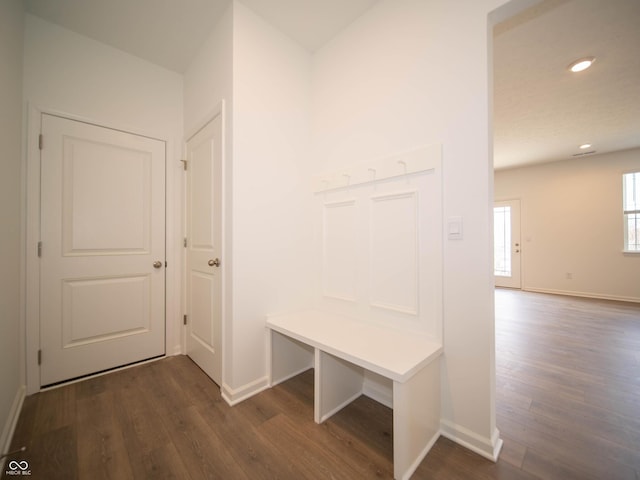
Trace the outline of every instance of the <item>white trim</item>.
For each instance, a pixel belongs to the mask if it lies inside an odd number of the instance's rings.
[[[221,237],[221,255],[223,262],[221,270],[222,281],[221,288],[221,314],[222,318],[221,331],[221,341],[220,345],[221,351],[221,381],[224,386],[226,383],[226,355],[230,353],[231,349],[225,344],[227,325],[231,320],[226,317],[232,315],[231,306],[232,302],[227,303],[227,285],[231,285],[232,282],[230,245],[226,242],[227,231],[232,232],[231,223],[232,216],[227,214],[227,209],[231,207],[230,202],[227,202],[227,196],[231,190],[231,186],[227,182],[227,162],[232,160],[227,158],[228,152],[228,146],[226,141],[228,114],[225,99],[221,99],[219,103],[215,106],[212,115],[221,115],[221,177],[222,181],[221,190],[221,224],[222,228]]]
[[[183,165],[175,158],[178,153],[179,140],[166,140],[165,193],[165,253],[168,267],[165,271],[165,355],[173,355],[181,353],[182,299],[180,295],[181,276],[183,268],[182,257],[182,237],[181,233],[182,213],[179,202],[183,195],[182,178],[180,174]]]
[[[159,134],[119,124],[112,124],[50,108],[44,108],[27,101],[26,156],[25,196],[26,200],[25,220],[25,316],[26,394],[32,394],[40,391],[40,370],[37,360],[37,353],[40,347],[39,309],[40,287],[40,275],[37,245],[40,238],[40,152],[38,145],[38,138],[41,131],[41,115],[46,114],[159,140],[165,143],[165,258],[170,268],[179,271],[175,274],[170,270],[166,275],[165,292],[177,292],[179,283],[179,273],[182,264],[179,250],[181,243],[172,232],[180,231],[174,227],[180,219],[181,212],[173,203],[175,175],[175,170],[168,167],[173,166],[176,144],[175,140]],[[168,293],[165,297],[165,354],[175,350],[179,344],[179,329],[176,324],[182,318],[174,318],[176,312],[180,310],[180,298]]]
[[[494,428],[494,430],[491,438],[491,442],[493,446],[493,451],[492,458],[494,462],[497,462],[503,446],[503,441],[500,437],[500,433],[498,428]]]
[[[444,419],[441,419],[441,435],[482,456],[494,462],[497,462],[503,443],[499,436],[499,430],[495,428],[490,438],[484,437],[462,426]]]
[[[14,400],[0,437],[0,455],[8,453],[10,450],[13,437],[26,395],[26,387],[23,385],[18,388]],[[0,461],[0,472],[4,470],[4,466],[6,458],[2,458]]]
[[[419,317],[420,313],[420,254],[420,212],[419,191],[416,189],[403,190],[390,193],[371,195],[369,198],[369,239],[368,246],[370,254],[369,253],[368,281],[369,285],[368,292],[368,302],[370,307],[387,310],[392,312]],[[415,246],[413,254],[415,261],[415,272],[414,279],[416,287],[415,298],[411,299],[415,302],[415,308],[411,308],[406,306],[376,301],[373,297],[374,293],[373,283],[375,268],[378,259],[374,258],[374,245],[375,239],[373,234],[375,214],[375,203],[408,198],[413,200],[413,204],[415,215],[413,219],[415,228]]]
[[[245,400],[269,388],[269,378],[265,376],[236,389],[231,388],[230,386],[224,383],[221,388],[221,395],[226,402],[231,406],[236,405]]]
[[[26,263],[25,280],[25,293],[26,369],[26,382],[27,394],[32,394],[38,392],[40,388],[40,371],[37,361],[37,354],[39,347],[39,309],[40,287],[39,262],[37,255],[37,246],[40,236],[40,152],[38,146],[38,136],[40,132],[41,118],[43,111],[33,105],[29,105],[27,117],[26,152],[26,171],[25,188],[26,206],[25,259]]]
[[[553,289],[537,288],[525,287],[521,290],[531,292],[540,293],[569,296],[588,298],[606,300],[621,301],[623,302],[640,303],[640,297],[632,297],[613,295],[590,292],[569,291]]]
[[[312,188],[315,193],[319,193],[359,185],[382,181],[397,177],[405,176],[436,169],[440,164],[442,156],[442,144],[434,144],[403,152],[396,155],[353,166],[347,169],[322,175],[315,175],[312,181]]]
[[[187,129],[185,129],[185,139],[184,144],[185,152],[186,154],[186,143],[216,117],[219,115],[222,115],[222,119],[225,120],[225,101],[226,100],[222,99],[207,113],[197,122],[195,122],[194,126]]]
[[[93,118],[75,114],[62,110],[40,105],[33,104],[27,100],[27,104],[37,112],[39,116],[45,114],[71,120],[89,124],[95,126],[102,127],[123,132],[161,141],[168,142],[167,138],[157,132],[153,132],[117,122],[118,123],[112,123],[100,121]]]
[[[355,295],[340,294],[330,292],[328,288],[328,275],[329,267],[327,263],[327,247],[328,225],[327,215],[330,209],[346,207],[358,207],[357,198],[350,198],[338,201],[324,202],[322,206],[322,264],[321,273],[322,295],[325,298],[333,299],[346,302],[356,303],[357,301],[355,294],[357,287],[355,283],[350,286]]]

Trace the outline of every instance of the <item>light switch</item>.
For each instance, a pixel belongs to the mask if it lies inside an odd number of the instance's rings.
[[[453,217],[449,217],[447,223],[447,227],[448,239],[453,240],[459,240],[463,238],[463,222],[462,217],[458,216]]]

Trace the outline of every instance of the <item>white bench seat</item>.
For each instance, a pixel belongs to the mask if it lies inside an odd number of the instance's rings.
[[[267,317],[266,324],[269,334],[268,348],[270,359],[269,379],[271,387],[309,368],[314,368],[314,419],[318,424],[324,421],[363,393],[364,370],[371,371],[393,381],[394,475],[395,479],[408,479],[438,438],[440,429],[440,380],[438,359],[442,353],[442,346],[430,340],[427,336],[404,332],[330,313],[310,310]]]
[[[316,348],[353,363],[395,381],[406,382],[412,375],[442,353],[442,346],[429,340],[427,336],[397,331],[334,314],[329,314],[314,310],[267,317],[267,327]]]

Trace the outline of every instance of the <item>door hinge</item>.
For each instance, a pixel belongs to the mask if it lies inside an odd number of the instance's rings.
[[[186,248],[187,248],[188,244],[187,237],[184,237],[183,242],[183,247]]]
[[[42,351],[43,350],[39,349],[37,355],[38,366],[39,365],[41,365],[42,361]]]
[[[183,170],[187,171],[187,167],[188,161],[185,159],[181,159],[183,160],[179,160],[183,163]]]
[[[39,134],[38,141],[38,146],[39,150],[42,150],[43,148],[43,135],[41,134]]]
[[[37,245],[37,256],[40,258],[42,255],[42,241],[39,241]]]
[[[187,325],[187,316],[185,313],[183,316],[183,325]]]

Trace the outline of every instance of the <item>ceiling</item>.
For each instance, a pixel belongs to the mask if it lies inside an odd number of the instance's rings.
[[[231,0],[24,0],[27,11],[51,22],[179,73],[183,73],[224,12]]]
[[[232,0],[25,0],[27,11],[44,19],[179,73],[184,72]],[[241,2],[310,51],[315,51],[375,4],[379,0],[242,0]]]
[[[374,5],[379,0],[241,0],[242,3],[264,18],[271,24],[287,34],[308,50],[312,52],[318,49],[330,40]]]
[[[496,26],[494,30],[494,167],[505,168],[572,158],[580,152],[578,145],[591,142],[595,154],[640,147],[640,31],[640,0],[543,0],[540,4]],[[229,0],[26,0],[27,11],[54,23],[179,73],[183,73],[229,4]],[[315,51],[375,4],[379,0],[240,0],[248,7],[310,51]],[[574,60],[585,56],[594,56],[598,59],[590,70],[571,75],[565,67]]]
[[[596,150],[596,154],[640,147],[640,0],[547,0],[494,28],[494,168],[504,168],[574,158],[573,155]],[[571,73],[566,67],[575,60],[587,56],[595,56],[596,60],[592,67],[580,73]],[[592,148],[580,150],[579,145],[590,143]]]

